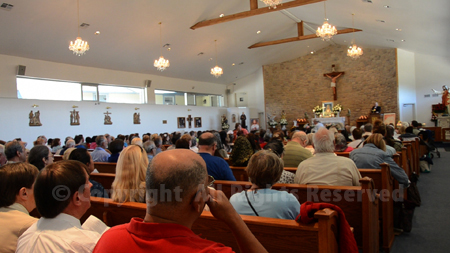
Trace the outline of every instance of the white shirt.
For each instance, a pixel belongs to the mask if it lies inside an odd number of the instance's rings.
[[[67,214],[62,213],[53,218],[46,218],[42,217],[38,222],[34,224],[20,237],[18,241],[16,253],[27,252],[69,252],[73,253],[86,252],[92,252],[97,242],[100,238],[101,234],[97,232],[84,229],[77,218]]]

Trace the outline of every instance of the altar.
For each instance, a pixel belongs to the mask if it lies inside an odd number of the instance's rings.
[[[436,118],[437,120],[437,127],[446,128],[450,128],[450,116],[440,116]]]
[[[318,121],[326,126],[326,125],[330,125],[335,124],[338,130],[343,130],[345,126],[346,118],[347,117],[331,117],[327,118],[314,118],[314,120],[318,120]]]

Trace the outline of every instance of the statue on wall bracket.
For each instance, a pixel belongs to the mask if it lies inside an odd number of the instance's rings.
[[[113,114],[108,111],[105,113],[104,112],[105,116],[104,121],[104,125],[111,125],[113,124],[111,120],[111,116],[110,118],[109,114]]]
[[[140,121],[140,113],[136,113],[136,111],[133,116],[133,122],[134,124],[138,124],[142,123]]]
[[[35,113],[34,114],[32,109],[29,114],[29,126],[42,126],[41,122],[40,121],[40,112],[39,110]]]
[[[71,112],[70,110],[70,125],[80,125],[80,118],[79,111],[76,111],[74,108]]]

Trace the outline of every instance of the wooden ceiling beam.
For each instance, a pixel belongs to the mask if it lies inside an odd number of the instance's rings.
[[[311,35],[306,35],[295,37],[277,40],[273,41],[257,43],[248,47],[250,49],[260,47],[275,45],[280,44],[297,41],[312,39],[317,38],[319,37],[315,34],[309,34]],[[363,30],[357,29],[347,28],[345,29],[339,30],[338,29],[337,34],[342,34],[356,32],[360,32]],[[303,27],[303,25],[301,21],[300,23],[296,23],[298,24],[298,28]],[[300,29],[299,31],[299,36],[300,34]],[[302,29],[302,33],[303,35],[303,31]]]
[[[190,27],[193,30],[204,27],[218,24],[233,21],[239,19],[245,18],[262,14],[278,11],[291,8],[324,1],[326,0],[296,0],[284,3],[278,5],[276,9],[267,7],[257,8],[257,0],[250,0],[250,10],[248,11],[238,13],[222,17],[209,20],[201,21]]]

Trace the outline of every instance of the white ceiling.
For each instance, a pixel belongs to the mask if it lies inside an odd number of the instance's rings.
[[[89,23],[89,28],[81,29],[80,36],[89,42],[90,50],[84,55],[80,57],[73,55],[68,49],[69,42],[77,38],[77,0],[0,0],[0,4],[7,3],[14,5],[11,11],[0,9],[0,54],[11,55],[62,63],[150,74],[222,84],[228,84],[252,73],[263,65],[291,60],[332,44],[349,45],[353,36],[360,47],[399,48],[414,52],[449,57],[449,34],[445,33],[450,22],[450,0],[373,0],[371,4],[364,0],[328,0],[326,4],[328,21],[339,29],[352,27],[351,13],[355,13],[355,27],[364,30],[358,33],[338,35],[330,42],[324,42],[318,38],[314,39],[252,49],[247,49],[252,44],[297,36],[296,22],[285,14],[291,14],[299,20],[306,22],[314,29],[323,23],[325,5],[321,2],[256,16],[192,30],[189,28],[200,21],[216,18],[221,14],[229,15],[250,10],[249,0],[94,0],[80,0],[80,23]],[[161,73],[153,67],[153,63],[160,55],[159,21],[162,22],[162,43],[171,45],[171,51],[163,51],[163,56],[170,61],[170,67]],[[218,63],[223,69],[225,74],[217,79],[210,74],[210,70],[215,64],[214,42],[217,38]],[[263,2],[259,1],[259,7],[264,7]],[[101,35],[93,35],[97,31],[101,31]],[[305,34],[312,33],[305,28]],[[384,19],[385,23],[375,21]],[[205,53],[198,57],[199,52]]]

